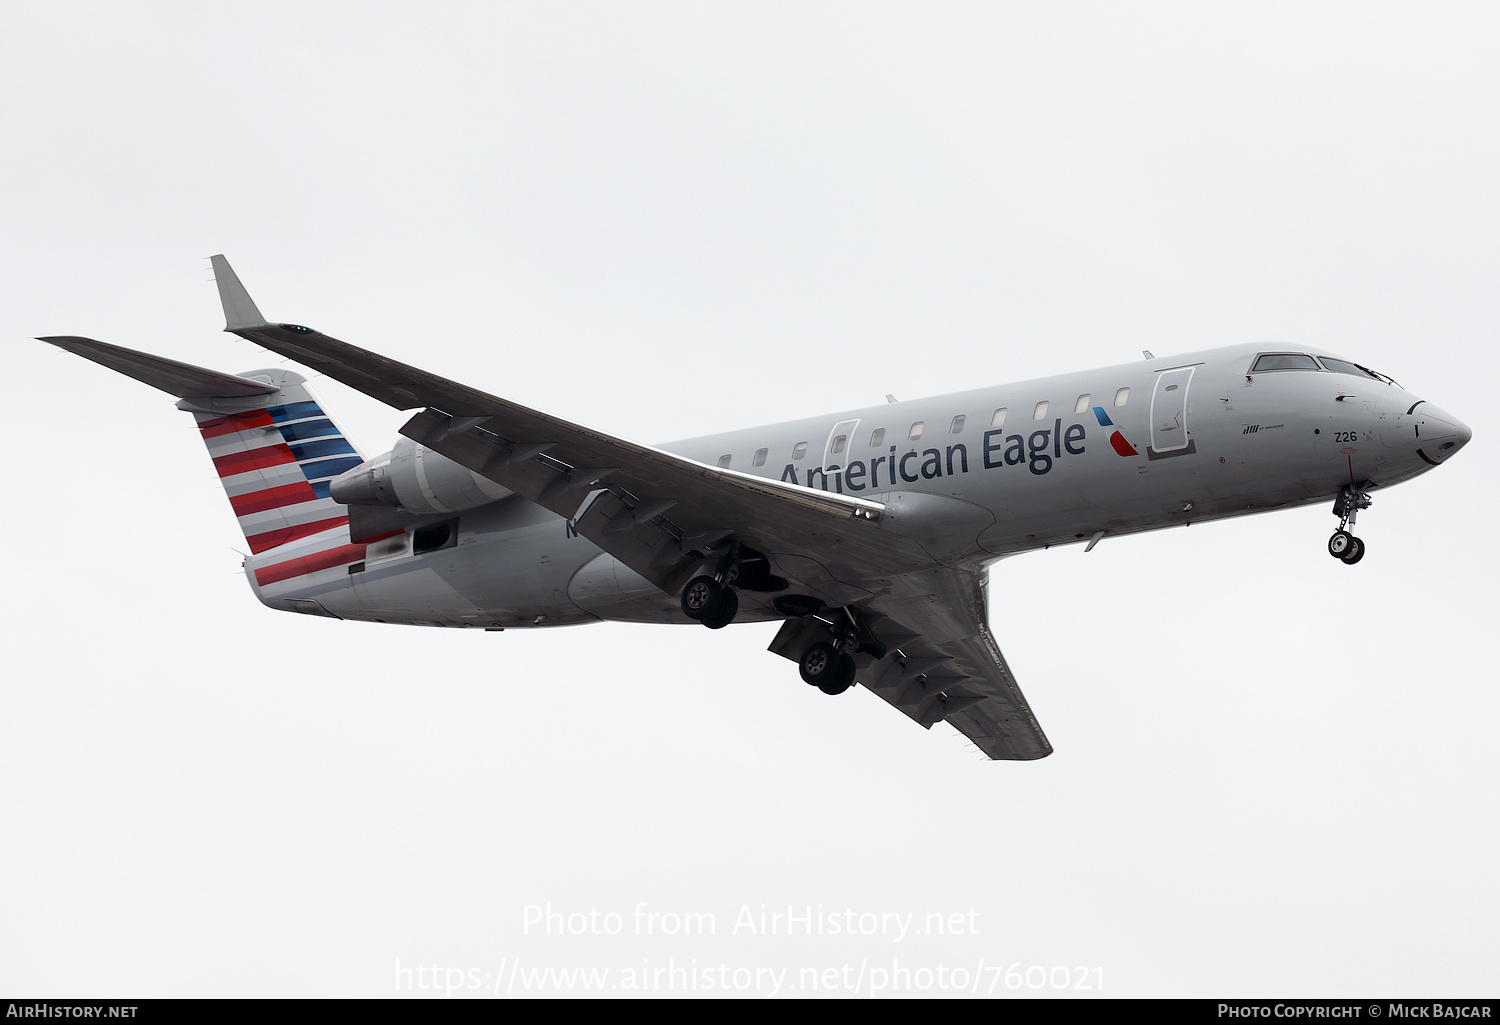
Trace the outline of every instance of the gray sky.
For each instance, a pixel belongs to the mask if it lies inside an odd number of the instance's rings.
[[[41,995],[430,995],[549,968],[628,973],[683,966],[748,993],[796,992],[804,970],[848,969],[826,992],[871,991],[879,972],[936,996],[962,972],[980,993],[1053,993],[1057,979],[1112,995],[1495,995],[1499,910],[1494,577],[1496,329],[1500,314],[1500,14],[1492,4],[240,4],[10,4],[0,42],[0,327],[13,367],[0,757],[0,991]],[[264,610],[240,576],[237,527],[189,419],[163,395],[28,338],[78,333],[234,372],[278,362],[226,334],[204,256],[224,251],[263,310],[627,438],[651,442],[1127,360],[1262,339],[1335,351],[1381,370],[1470,423],[1476,439],[1451,465],[1385,493],[1358,524],[1371,553],[1352,570],[1322,553],[1335,519],[1318,507],[1018,557],[993,568],[992,627],[1057,753],[1036,764],[990,764],[947,726],[924,732],[866,691],[825,699],[764,649],[774,629],[616,626],[487,635],[322,621]],[[403,415],[323,380],[318,391],[367,451],[387,448]],[[546,909],[620,915],[618,935],[548,936],[525,915]],[[760,909],[814,913],[824,935],[764,936],[734,926]],[[713,936],[647,936],[637,910],[714,917]],[[859,928],[884,923],[874,935],[828,935],[831,916]]]

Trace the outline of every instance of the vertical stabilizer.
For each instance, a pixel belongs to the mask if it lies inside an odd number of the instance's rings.
[[[189,397],[178,405],[194,413],[201,434],[253,554],[347,525],[347,509],[329,497],[329,481],[363,459],[307,388],[301,375],[285,369],[255,371],[256,376],[268,378],[279,389],[252,408],[226,413],[207,409]]]

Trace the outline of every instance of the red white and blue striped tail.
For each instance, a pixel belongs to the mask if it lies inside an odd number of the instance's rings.
[[[197,423],[253,555],[297,540],[348,525],[347,508],[329,498],[329,480],[364,460],[296,373],[275,371],[286,378],[265,407],[220,415],[195,411]]]

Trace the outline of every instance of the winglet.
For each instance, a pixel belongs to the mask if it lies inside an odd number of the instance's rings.
[[[235,273],[223,255],[213,255],[210,259],[226,319],[226,331],[233,332],[240,329],[263,326],[268,323],[262,315]]]

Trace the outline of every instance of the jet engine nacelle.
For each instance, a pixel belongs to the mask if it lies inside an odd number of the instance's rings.
[[[353,467],[330,481],[330,495],[337,502],[347,505],[397,507],[418,515],[458,512],[492,503],[514,493],[442,455],[406,438],[401,438],[391,451]]]

